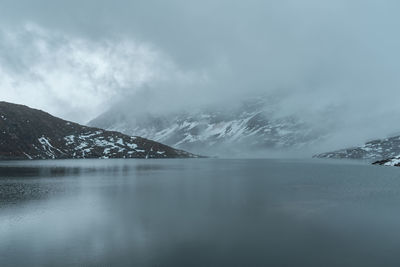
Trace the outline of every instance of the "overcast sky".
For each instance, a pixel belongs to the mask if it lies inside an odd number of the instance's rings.
[[[0,92],[2,100],[20,103],[45,110],[61,117],[83,123],[95,117],[120,99],[134,96],[137,91],[152,90],[169,96],[167,105],[172,106],[199,104],[214,101],[234,102],[246,96],[281,92],[285,95],[281,104],[283,114],[324,114],[325,119],[340,127],[343,136],[351,133],[351,142],[386,135],[400,130],[397,124],[400,113],[400,69],[399,0],[291,0],[261,1],[207,0],[198,1],[182,0],[111,0],[63,0],[1,0],[0,5]]]

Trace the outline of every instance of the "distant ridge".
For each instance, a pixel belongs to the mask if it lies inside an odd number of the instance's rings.
[[[338,150],[336,151],[323,153],[315,155],[314,157],[321,158],[334,158],[341,159],[345,158],[352,159],[362,159],[374,161],[379,161],[394,158],[400,156],[400,136],[395,136],[389,138],[373,140],[365,143],[364,145],[356,147]]]

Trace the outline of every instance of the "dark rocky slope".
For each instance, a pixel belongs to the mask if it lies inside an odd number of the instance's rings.
[[[393,166],[400,167],[400,156],[396,157],[395,157],[387,159],[374,162],[373,164],[376,165]]]
[[[139,137],[133,137],[114,131],[107,131],[97,128],[83,126],[78,124],[57,118],[45,112],[20,105],[4,102],[0,102],[0,159],[58,159],[81,158],[191,158],[199,156],[180,150],[177,150],[163,144]]]

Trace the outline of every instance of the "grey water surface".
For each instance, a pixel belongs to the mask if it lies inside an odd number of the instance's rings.
[[[187,160],[75,160],[0,162],[0,266],[364,266],[400,266],[400,168],[375,166],[360,162],[313,160],[256,160],[191,159]]]

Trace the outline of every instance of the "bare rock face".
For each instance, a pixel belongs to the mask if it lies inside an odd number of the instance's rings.
[[[140,137],[134,137],[113,131],[108,131],[97,128],[87,127],[55,117],[45,112],[20,105],[4,102],[0,102],[0,159],[62,159],[95,158],[194,158],[199,156],[180,150]]]

